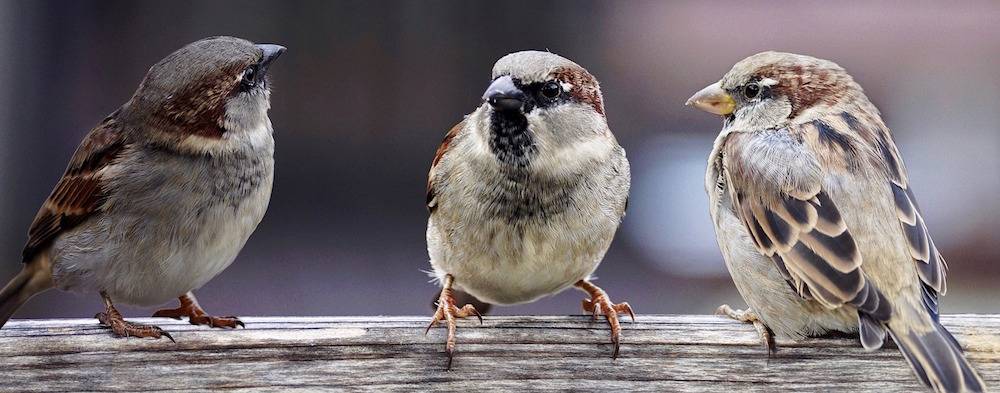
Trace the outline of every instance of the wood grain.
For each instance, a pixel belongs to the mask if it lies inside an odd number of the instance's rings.
[[[483,326],[472,320],[459,321],[457,352],[452,371],[445,370],[443,327],[423,334],[430,317],[280,317],[244,318],[248,329],[230,330],[211,329],[168,319],[135,319],[139,322],[154,323],[169,331],[178,341],[142,339],[114,339],[92,319],[12,321],[0,331],[0,391],[147,391],[229,389],[256,391],[472,391],[519,390],[734,392],[738,391],[865,391],[896,392],[924,391],[892,344],[877,352],[864,352],[856,338],[820,338],[797,342],[779,340],[779,351],[769,359],[752,327],[715,316],[664,316],[640,315],[637,323],[625,323],[621,357],[612,361],[606,323],[581,316],[487,317]],[[1000,315],[946,315],[941,321],[954,333],[991,388],[1000,387]]]

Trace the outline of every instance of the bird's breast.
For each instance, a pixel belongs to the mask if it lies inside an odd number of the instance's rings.
[[[157,304],[199,287],[225,269],[235,258],[264,215],[270,198],[273,176],[273,159],[270,149],[250,150],[222,156],[186,156],[155,148],[140,148],[128,153],[119,164],[118,176],[110,185],[108,198],[101,213],[65,235],[55,244],[57,284],[66,289],[89,290],[106,290],[116,299],[129,303],[145,305]]]
[[[621,218],[623,204],[628,191],[628,172],[623,157],[617,165],[609,165],[598,171],[588,171],[570,176],[524,171],[505,172],[477,167],[472,160],[464,162],[464,168],[449,168],[438,174],[445,178],[438,185],[438,204],[428,225],[428,246],[435,272],[453,274],[458,286],[482,300],[498,304],[507,304],[527,302],[559,291],[586,277],[597,267],[610,244]]]
[[[617,225],[617,220],[602,216],[586,217],[581,214],[566,214],[544,222],[532,221],[512,223],[506,220],[490,219],[473,221],[467,219],[463,225],[453,221],[436,224],[433,217],[428,234],[432,263],[439,272],[453,274],[458,286],[482,300],[497,304],[513,304],[531,301],[540,297],[553,294],[588,276],[599,264],[610,243]],[[460,231],[450,231],[445,228],[460,228]]]

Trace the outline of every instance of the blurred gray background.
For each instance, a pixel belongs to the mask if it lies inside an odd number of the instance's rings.
[[[428,314],[435,287],[428,283],[424,197],[427,168],[444,133],[478,104],[496,58],[519,49],[548,49],[586,66],[602,83],[610,124],[633,163],[631,210],[597,275],[615,301],[629,301],[639,313],[710,313],[721,302],[744,306],[726,273],[712,231],[702,184],[706,158],[721,123],[716,117],[683,106],[685,99],[726,72],[734,62],[762,50],[792,51],[832,59],[848,69],[882,111],[899,144],[932,233],[951,266],[944,312],[1000,312],[1000,157],[1000,3],[887,2],[883,3],[766,2],[404,1],[218,1],[208,2],[60,1],[4,2],[0,2],[0,247],[2,280],[15,274],[28,225],[84,134],[128,98],[150,65],[186,43],[211,35],[230,35],[288,46],[289,50],[272,68],[273,106],[271,117],[277,132],[277,176],[269,212],[235,264],[198,292],[202,305],[215,314],[260,315]],[[15,317],[90,317],[100,308],[98,295],[51,291],[32,300]],[[499,308],[496,313],[580,314],[581,293],[569,291],[528,305]],[[153,309],[125,309],[130,316],[148,315]]]

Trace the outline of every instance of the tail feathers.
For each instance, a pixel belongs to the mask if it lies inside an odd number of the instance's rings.
[[[0,328],[2,328],[14,313],[29,299],[36,294],[46,290],[52,287],[51,271],[47,260],[36,260],[30,263],[25,264],[20,273],[11,280],[0,292]]]
[[[936,321],[930,320],[933,330],[920,332],[908,328],[906,332],[894,331],[890,322],[889,327],[889,332],[909,364],[922,382],[926,385],[931,387],[937,392],[983,392],[987,390],[982,379],[965,357],[958,343],[950,333]]]
[[[886,330],[883,324],[873,319],[870,315],[859,312],[859,333],[862,345],[866,350],[871,351],[879,349],[883,346],[886,336]]]

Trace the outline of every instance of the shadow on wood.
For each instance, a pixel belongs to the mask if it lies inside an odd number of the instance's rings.
[[[487,317],[484,326],[470,320],[459,321],[457,350],[452,371],[445,371],[444,328],[422,334],[430,317],[288,317],[244,318],[248,329],[230,330],[210,329],[168,319],[138,319],[134,321],[159,324],[178,340],[115,339],[92,319],[11,321],[0,333],[0,391],[173,390],[236,389],[274,390],[433,391],[524,389],[727,392],[748,390],[867,391],[894,392],[924,391],[893,346],[874,352],[865,352],[855,338],[824,338],[795,342],[778,340],[779,351],[769,360],[753,327],[715,316],[639,316],[637,323],[624,323],[621,358],[612,361],[606,322],[585,317]],[[941,318],[945,326],[954,333],[991,388],[1000,388],[1000,315],[948,315]]]

